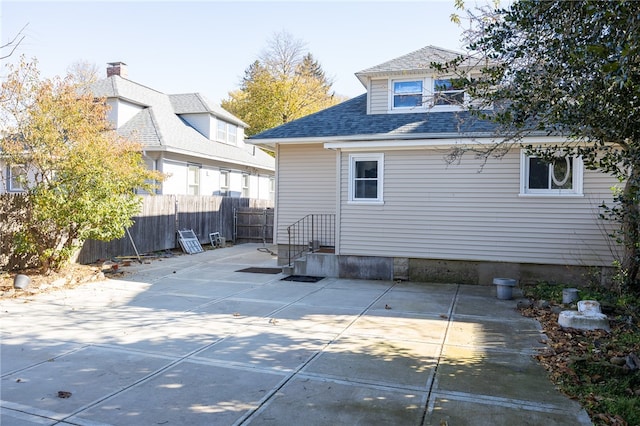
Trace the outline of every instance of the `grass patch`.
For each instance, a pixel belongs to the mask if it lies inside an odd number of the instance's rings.
[[[539,361],[547,370],[552,381],[567,395],[579,401],[589,414],[594,425],[640,425],[640,369],[630,368],[626,360],[633,355],[640,356],[640,331],[638,309],[640,298],[633,295],[621,295],[596,287],[579,288],[579,300],[597,300],[601,305],[603,312],[608,315],[611,331],[564,329],[557,324],[558,314],[561,310],[576,309],[562,304],[562,290],[566,287],[556,284],[540,283],[532,286],[526,286],[523,290],[525,296],[536,301],[544,300],[550,303],[536,303],[532,306],[520,309],[523,315],[534,317],[540,322],[549,340],[547,349],[536,356]]]

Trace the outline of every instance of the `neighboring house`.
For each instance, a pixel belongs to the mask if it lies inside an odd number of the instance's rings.
[[[469,101],[463,89],[453,86],[446,76],[438,76],[428,65],[433,61],[441,62],[459,53],[429,46],[355,74],[368,92],[341,104],[255,135],[247,142],[270,147],[277,153],[275,238],[280,264],[285,265],[307,246],[317,252],[290,265],[294,274],[383,279],[402,279],[491,284],[494,277],[507,277],[529,282],[543,279],[571,283],[605,272],[614,259],[612,245],[598,213],[600,204],[612,201],[611,187],[617,183],[610,177],[584,168],[579,157],[556,163],[554,168],[516,147],[500,158],[481,159],[469,153],[453,165],[444,160],[454,147],[494,143],[491,123],[470,120],[457,101]],[[542,144],[563,141],[558,137],[530,137],[523,143]]]
[[[168,95],[127,79],[127,65],[121,62],[113,62],[107,69],[107,78],[93,83],[90,89],[95,96],[104,97],[111,109],[108,117],[119,133],[142,144],[144,160],[150,169],[164,173],[169,176],[161,185],[157,193],[163,194],[216,195],[265,199],[273,199],[275,159],[254,145],[245,145],[244,136],[245,123],[220,107],[213,105],[199,93]]]

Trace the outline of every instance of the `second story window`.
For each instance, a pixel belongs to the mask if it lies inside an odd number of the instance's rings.
[[[226,142],[227,138],[227,123],[221,120],[217,120],[217,140],[222,142]]]
[[[392,109],[413,108],[422,107],[423,101],[423,80],[401,80],[401,81],[392,81],[393,89]]]
[[[228,124],[227,142],[232,145],[237,145],[237,126],[236,126],[232,124]]]
[[[233,145],[237,145],[237,126],[219,119],[217,121],[217,140],[221,142]]]
[[[456,106],[460,106],[464,103],[465,93],[460,83],[454,79],[438,79],[434,80],[433,103],[434,106],[452,105]]]

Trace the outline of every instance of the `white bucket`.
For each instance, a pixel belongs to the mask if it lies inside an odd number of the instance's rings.
[[[14,281],[13,285],[15,289],[26,289],[29,285],[31,280],[28,276],[20,274],[19,274],[14,277]]]

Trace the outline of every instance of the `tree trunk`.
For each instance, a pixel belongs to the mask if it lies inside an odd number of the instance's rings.
[[[634,168],[630,176],[625,185],[624,191],[621,198],[623,215],[622,220],[622,227],[624,242],[624,250],[622,262],[622,271],[624,275],[623,285],[629,290],[636,292],[639,290],[637,280],[638,279],[640,254],[640,211],[638,202],[640,175],[638,169]]]

